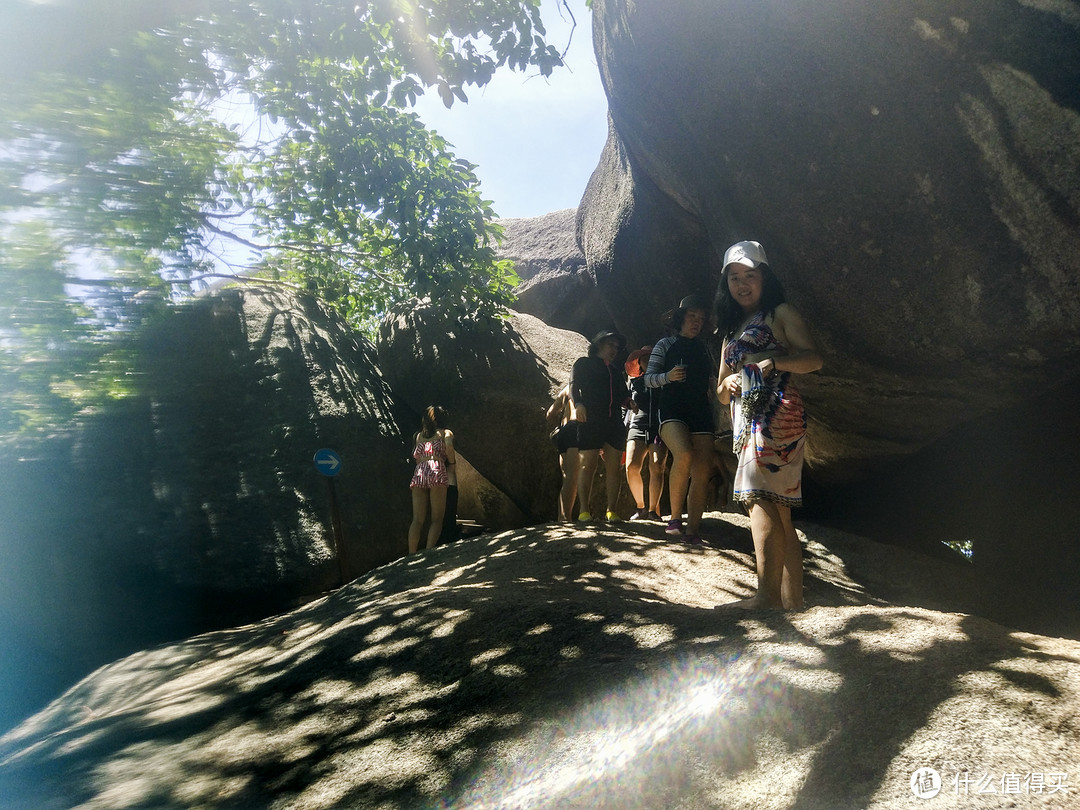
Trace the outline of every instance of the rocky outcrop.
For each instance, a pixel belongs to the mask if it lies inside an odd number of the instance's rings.
[[[420,415],[431,403],[447,407],[457,447],[480,476],[508,497],[526,521],[551,520],[555,514],[560,477],[557,456],[549,440],[544,414],[555,393],[567,382],[574,361],[585,354],[587,342],[580,334],[552,328],[531,315],[513,314],[507,318],[448,324],[436,307],[418,306],[407,314],[385,320],[378,341],[379,366],[399,401],[417,416],[401,430],[415,431]]]
[[[594,276],[587,268],[584,255],[576,242],[576,209],[566,209],[536,217],[501,220],[499,224],[504,228],[503,240],[497,250],[499,258],[512,261],[521,280],[515,291],[517,298],[513,305],[515,311],[535,316],[550,326],[577,331],[589,336],[611,324],[612,318],[606,306],[596,293]]]
[[[593,35],[612,120],[611,137],[580,207],[580,239],[600,297],[633,343],[654,339],[657,314],[687,291],[714,291],[724,248],[738,239],[758,239],[825,350],[826,368],[803,385],[812,409],[810,458],[819,481],[855,480],[931,442],[956,426],[1075,376],[1080,349],[1080,195],[1080,21],[1067,6],[1009,2],[855,3],[844,0],[797,4],[751,0],[596,0]]]
[[[750,0],[595,0],[593,38],[610,109],[610,137],[579,209],[579,237],[599,295],[632,343],[655,339],[658,315],[684,293],[715,291],[724,249],[738,239],[758,239],[823,349],[825,368],[799,380],[809,411],[807,504],[818,519],[856,521],[861,531],[930,549],[946,541],[973,545],[975,566],[1015,578],[1013,587],[1035,599],[1049,592],[1068,602],[1080,565],[1069,527],[1076,525],[1080,446],[1074,415],[1080,360],[1080,18],[1070,6],[1041,3],[984,2],[796,3]]]
[[[714,252],[702,224],[673,202],[645,173],[639,170],[613,127],[609,127],[609,137],[578,211],[578,239],[587,258],[589,269],[596,279],[597,295],[612,314],[612,320],[633,346],[650,345],[666,334],[663,316],[684,297],[693,293],[711,301],[719,271]]]
[[[327,484],[312,459],[318,449],[333,448],[343,460],[340,472],[334,478],[345,544],[346,579],[399,555],[404,547],[390,526],[403,530],[409,516],[407,485],[412,462],[396,427],[394,402],[376,366],[374,348],[309,297],[268,289],[239,288],[223,291],[179,309],[142,335],[136,369],[146,382],[141,406],[154,416],[142,447],[158,509],[168,518],[150,532],[164,548],[157,557],[181,578],[223,589],[279,588],[291,579],[312,586],[312,566],[323,567],[334,557]],[[202,548],[212,549],[209,566]]]
[[[0,522],[5,560],[0,572],[0,670],[8,709],[16,713],[91,669],[130,651],[212,628],[249,621],[294,604],[297,597],[323,591],[404,553],[410,511],[408,486],[412,462],[400,438],[389,392],[375,367],[373,351],[312,301],[290,292],[248,287],[225,290],[168,310],[146,326],[125,350],[127,396],[97,413],[86,414],[71,434],[0,456]],[[314,467],[314,452],[325,447],[337,450],[344,463],[334,483],[343,543],[339,553],[333,531],[330,484]]]
[[[696,551],[663,541],[662,527],[579,531],[553,525],[466,540],[387,565],[316,603],[264,622],[146,651],[103,668],[0,740],[0,794],[11,807],[263,807],[744,808],[909,810],[915,806],[1075,808],[1080,756],[1079,642],[1025,633],[961,612],[973,584],[967,571],[804,524],[810,609],[796,614],[723,612],[713,606],[747,594],[755,575],[747,520],[730,516],[705,521],[719,548]]]

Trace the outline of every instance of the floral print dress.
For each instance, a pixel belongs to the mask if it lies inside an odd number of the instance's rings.
[[[731,409],[735,452],[738,458],[733,495],[735,501],[747,503],[757,500],[767,500],[791,507],[802,505],[801,477],[805,445],[806,419],[803,401],[788,372],[779,372],[766,381],[755,364],[745,362],[746,357],[764,352],[787,354],[787,348],[778,342],[763,313],[758,311],[748,322],[739,336],[725,346],[724,360],[729,367],[742,375],[742,393],[732,398]]]

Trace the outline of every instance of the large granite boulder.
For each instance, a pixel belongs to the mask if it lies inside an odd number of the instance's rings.
[[[517,298],[513,305],[515,311],[535,316],[550,326],[577,331],[590,335],[609,325],[612,319],[607,307],[597,294],[593,275],[588,270],[584,256],[577,242],[576,209],[566,209],[535,217],[499,220],[505,234],[497,250],[499,258],[512,260],[521,282],[515,290]]]
[[[285,292],[247,287],[223,291],[168,310],[144,328],[127,350],[130,395],[100,412],[85,415],[69,435],[0,453],[0,674],[0,692],[12,700],[2,708],[17,712],[98,665],[133,650],[208,629],[265,616],[404,554],[409,513],[410,460],[399,435],[388,390],[375,367],[372,349],[310,300]],[[333,484],[343,544],[339,555],[333,529],[330,483],[314,468],[313,455],[323,446],[337,450],[344,462]]]
[[[614,128],[609,126],[609,137],[577,213],[578,239],[597,287],[596,297],[602,299],[620,331],[627,335],[630,346],[653,344],[665,334],[664,317],[685,295],[696,294],[711,300],[720,269],[713,248],[701,223],[666,195],[636,165]]]
[[[1080,20],[1073,6],[1006,2],[783,2],[773,0],[595,0],[593,30],[597,55],[610,106],[611,136],[580,207],[580,240],[599,295],[631,342],[654,339],[658,314],[685,292],[715,290],[724,248],[740,238],[762,241],[791,298],[807,317],[826,355],[826,369],[804,381],[812,413],[809,456],[818,481],[850,481],[926,445],[962,422],[1041,393],[1075,375],[1080,347],[1080,227]]]

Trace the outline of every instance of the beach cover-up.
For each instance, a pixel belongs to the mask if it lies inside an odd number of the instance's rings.
[[[448,472],[445,445],[440,437],[426,438],[418,437],[413,456],[416,461],[416,468],[410,484],[410,488],[429,488],[448,485]]]
[[[762,311],[752,317],[739,337],[729,343],[725,350],[725,363],[741,373],[741,393],[732,398],[733,449],[738,458],[733,494],[735,501],[744,503],[756,500],[768,500],[788,506],[802,505],[801,476],[804,453],[806,422],[803,401],[788,372],[777,373],[767,380],[762,377],[759,367],[743,360],[748,356],[764,352],[786,353],[786,348],[777,341]]]

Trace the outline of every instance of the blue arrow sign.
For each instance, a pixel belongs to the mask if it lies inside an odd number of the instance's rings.
[[[317,451],[314,456],[314,463],[318,472],[325,476],[331,477],[335,476],[340,472],[341,464],[341,457],[333,450],[328,448],[324,448]]]

